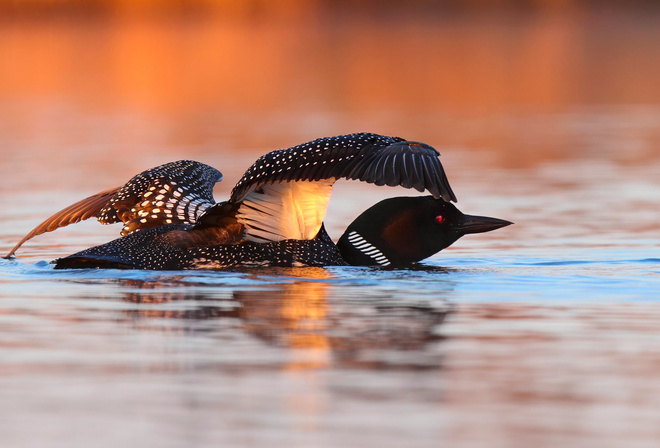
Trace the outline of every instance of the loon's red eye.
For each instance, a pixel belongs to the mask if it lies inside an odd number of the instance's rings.
[[[440,223],[443,222],[443,217],[444,216],[440,215],[435,218],[436,222]]]

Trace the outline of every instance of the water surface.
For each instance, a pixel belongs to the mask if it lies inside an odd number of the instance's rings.
[[[396,28],[377,20],[323,21],[291,28],[291,21],[138,21],[29,21],[2,28],[0,46],[12,63],[0,76],[0,155],[0,248],[4,252],[46,216],[85,196],[122,183],[141,170],[175,159],[192,158],[218,167],[226,177],[215,189],[216,200],[224,199],[243,172],[261,153],[321,136],[356,131],[372,131],[424,141],[438,148],[463,212],[513,220],[516,225],[467,238],[409,270],[351,267],[171,272],[96,270],[54,271],[48,261],[118,236],[118,228],[87,221],[29,241],[14,260],[0,260],[0,435],[6,446],[289,446],[466,447],[655,446],[660,438],[660,336],[660,242],[658,219],[660,207],[660,92],[657,88],[657,35],[652,16],[640,14],[617,16],[559,9],[548,15],[499,18],[455,16],[453,21],[404,22]],[[338,182],[326,223],[331,237],[338,238],[349,221],[381,198],[413,192]],[[50,49],[35,60],[33,48]],[[608,29],[623,37],[613,42]]]

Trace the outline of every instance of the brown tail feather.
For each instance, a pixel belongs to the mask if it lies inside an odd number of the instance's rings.
[[[114,195],[118,192],[121,187],[114,188],[100,192],[73,204],[54,214],[36,227],[21,240],[14,247],[4,258],[10,258],[20,247],[24,243],[35,236],[84,220],[93,217],[97,217],[102,208],[106,206]]]

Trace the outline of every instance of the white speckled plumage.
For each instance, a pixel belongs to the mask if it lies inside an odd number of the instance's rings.
[[[195,222],[197,217],[215,202],[213,196],[213,185],[222,179],[222,174],[214,168],[198,162],[187,160],[183,160],[165,164],[145,171],[135,176],[125,184],[99,213],[98,220],[105,225],[123,221],[122,236],[145,228],[174,223],[186,224]]]

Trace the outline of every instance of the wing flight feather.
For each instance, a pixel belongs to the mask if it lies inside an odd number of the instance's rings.
[[[427,190],[435,197],[450,201],[456,200],[438,157],[439,153],[433,148],[422,143],[412,142],[396,137],[388,137],[374,134],[360,133],[318,139],[304,144],[285,149],[273,151],[259,158],[245,173],[233,189],[229,201],[238,207],[237,220],[244,225],[247,239],[259,242],[287,239],[310,239],[316,235],[324,218],[334,182],[342,178],[362,181],[376,185],[401,186],[422,191]]]
[[[116,187],[93,195],[77,202],[59,211],[38,225],[14,246],[8,254],[3,258],[9,258],[28,240],[43,233],[50,232],[58,228],[67,226],[92,217],[96,217],[101,210],[106,206],[114,195],[119,191],[120,187]]]

